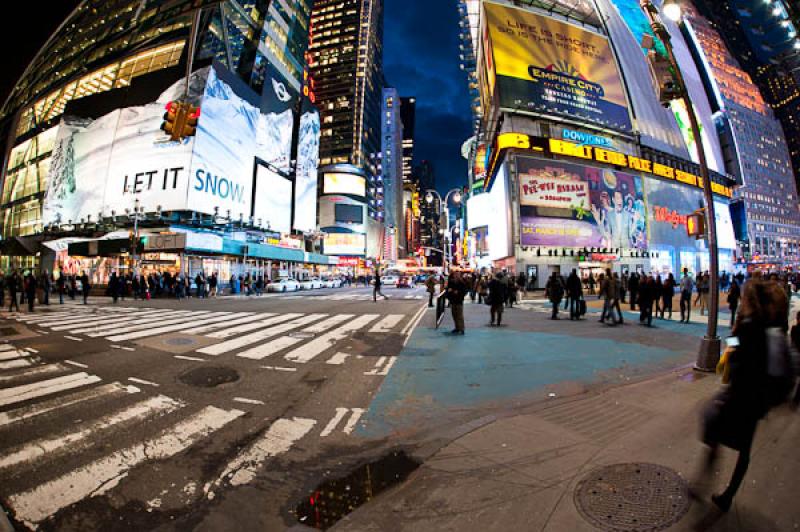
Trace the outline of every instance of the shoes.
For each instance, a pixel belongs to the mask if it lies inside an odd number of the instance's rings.
[[[724,512],[728,512],[732,504],[732,499],[724,494],[715,495],[717,494],[711,496],[712,501],[718,508]]]

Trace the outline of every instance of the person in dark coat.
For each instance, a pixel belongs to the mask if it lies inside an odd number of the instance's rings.
[[[579,277],[578,277],[576,269],[573,269],[567,279],[567,293],[570,300],[570,320],[580,320],[579,307],[579,302],[582,300],[583,296],[582,284]]]
[[[501,324],[504,307],[504,303],[507,297],[507,286],[504,280],[502,272],[498,272],[492,280],[488,284],[488,295],[486,296],[490,304],[491,321],[489,326],[500,326]]]
[[[119,288],[120,280],[116,272],[113,272],[109,280],[109,291],[113,301],[115,304],[118,302],[120,287]]]
[[[25,291],[27,299],[29,312],[34,312],[34,306],[36,294],[37,287],[38,285],[36,277],[33,273],[29,273],[25,280]]]
[[[46,269],[42,274],[40,278],[40,285],[43,291],[42,298],[42,304],[49,306],[49,297],[52,285],[51,281],[51,277],[48,271]]]
[[[635,272],[630,275],[628,282],[628,288],[630,292],[630,309],[635,311],[638,298],[638,293],[640,285],[640,277],[638,273]]]
[[[767,372],[767,361],[770,344],[768,329],[777,328],[785,335],[785,318],[788,308],[786,299],[777,283],[754,280],[746,283],[741,300],[741,310],[732,332],[738,341],[738,346],[729,347],[730,380],[725,389],[714,397],[704,411],[703,441],[709,448],[702,476],[709,476],[713,471],[720,444],[738,451],[739,455],[731,480],[723,493],[712,496],[712,500],[723,512],[728,510],[749,466],[751,446],[759,420],[764,417],[772,405],[769,398],[774,382]]]
[[[456,271],[450,274],[447,285],[447,297],[450,303],[451,311],[455,326],[452,332],[454,334],[465,335],[465,327],[463,310],[464,304],[464,299],[469,289],[468,285],[463,278],[461,272]]]
[[[730,322],[730,326],[732,329],[735,323],[736,314],[739,302],[741,296],[741,292],[739,282],[734,278],[731,283],[729,291],[728,290],[727,301],[731,314]]]
[[[552,311],[551,320],[558,320],[559,306],[564,294],[564,288],[561,277],[557,272],[553,272],[545,287],[546,295],[552,304]]]
[[[80,279],[82,284],[82,288],[83,304],[86,306],[91,287],[88,274],[84,271],[82,274]]]
[[[663,290],[661,296],[662,298],[661,315],[662,320],[667,312],[670,320],[671,320],[673,307],[672,302],[675,289],[675,279],[672,273],[671,272],[663,284]]]
[[[655,284],[652,278],[648,276],[643,276],[638,291],[638,302],[640,310],[640,324],[648,325],[648,327],[652,326],[652,321],[653,307],[655,292]]]
[[[20,287],[20,281],[18,273],[16,271],[11,274],[7,277],[6,283],[8,287],[10,302],[9,309],[10,313],[15,307],[17,312],[20,311],[17,297],[17,293]]]
[[[1,269],[0,272],[0,308],[1,310],[4,306],[4,300],[5,294],[6,278],[4,273]]]

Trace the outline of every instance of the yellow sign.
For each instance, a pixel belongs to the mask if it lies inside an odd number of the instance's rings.
[[[485,7],[488,42],[484,45],[488,68],[495,67],[496,80],[489,71],[490,89],[498,91],[500,106],[545,113],[555,113],[575,117],[620,130],[631,131],[632,125],[620,76],[608,39],[604,36],[581,27],[521,8],[486,2]]]

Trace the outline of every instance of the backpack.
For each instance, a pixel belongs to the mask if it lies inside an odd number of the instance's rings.
[[[767,366],[766,370],[767,376],[766,399],[769,407],[777,406],[785,402],[794,387],[797,361],[797,353],[789,343],[786,334],[779,328],[774,327],[766,329]]]

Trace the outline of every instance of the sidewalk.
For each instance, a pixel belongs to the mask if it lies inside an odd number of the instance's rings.
[[[800,509],[794,503],[800,467],[796,444],[800,439],[800,415],[783,407],[772,412],[759,426],[748,473],[730,512],[722,515],[709,502],[708,494],[723,490],[732,472],[736,454],[725,448],[712,485],[700,486],[708,492],[703,501],[689,501],[685,481],[693,477],[705,447],[698,441],[701,406],[720,388],[719,377],[691,370],[706,324],[654,319],[654,328],[638,326],[638,313],[625,312],[626,325],[611,328],[597,322],[600,309],[590,308],[586,321],[549,320],[549,310],[537,313],[535,300],[528,310],[507,310],[502,328],[488,328],[488,306],[465,304],[467,332],[463,338],[447,335],[452,323],[448,315],[439,331],[432,328],[432,312],[426,314],[369,408],[361,436],[377,438],[393,435],[408,443],[422,464],[402,485],[386,492],[340,521],[334,530],[370,531],[647,530],[706,530],[767,531],[800,529]],[[603,466],[613,466],[610,471],[595,473]],[[727,327],[720,326],[720,336],[728,335]]]

